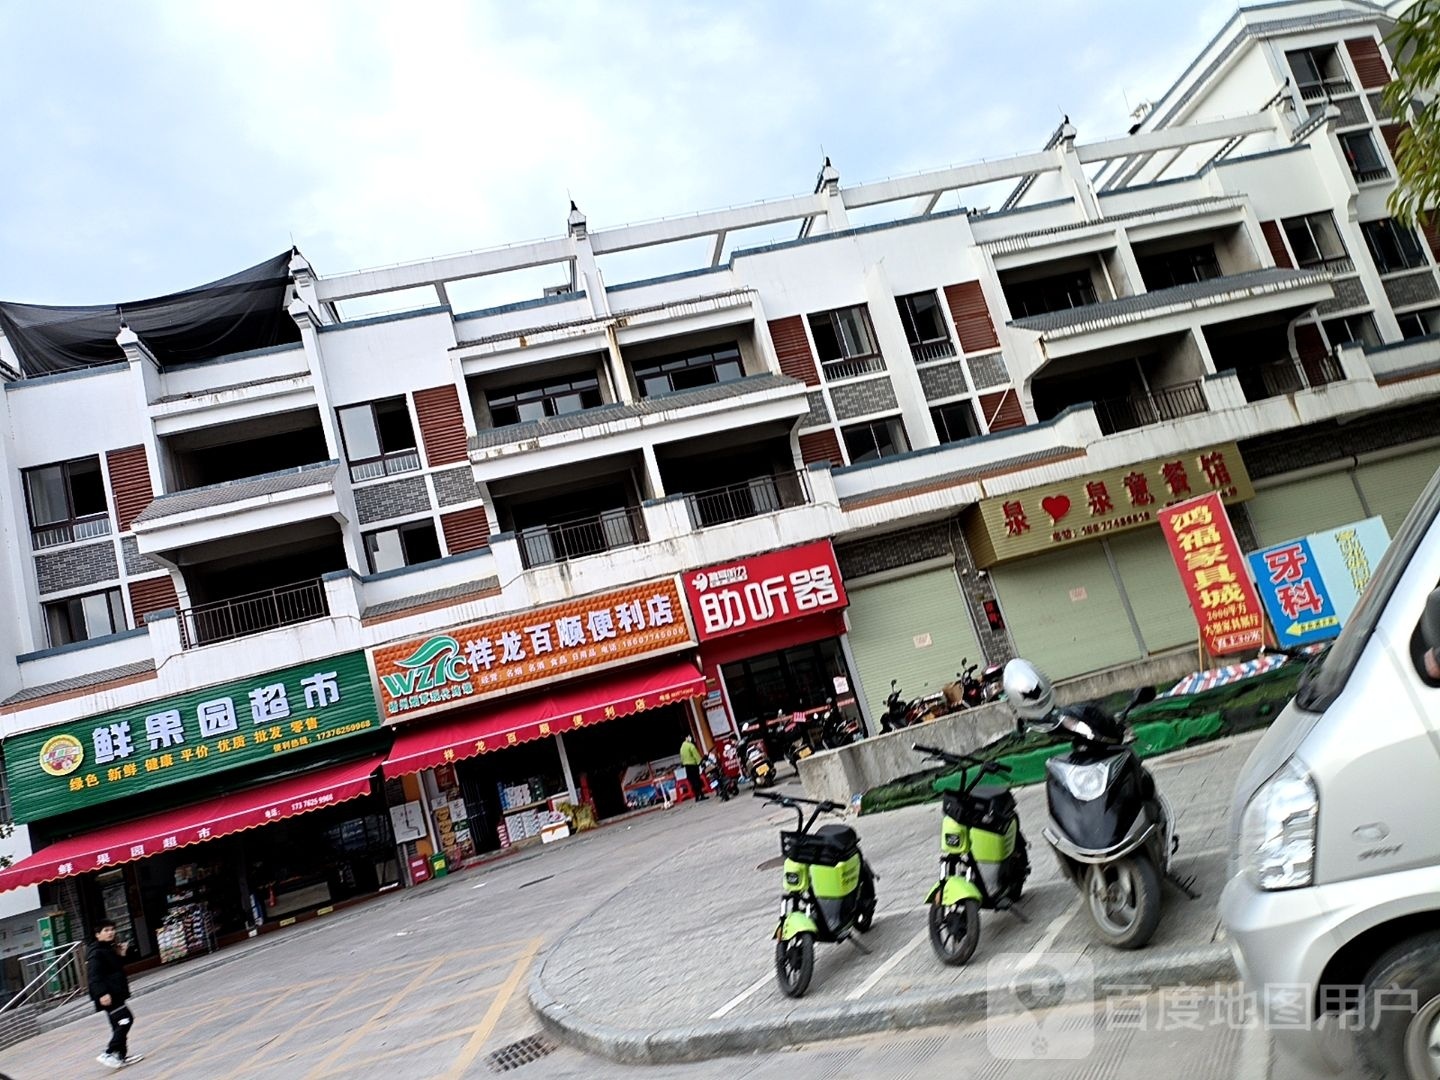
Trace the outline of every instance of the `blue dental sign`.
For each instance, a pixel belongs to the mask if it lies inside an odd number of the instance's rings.
[[[1281,646],[1290,647],[1335,637],[1344,624],[1390,541],[1382,519],[1376,517],[1268,547],[1248,556],[1249,566]]]

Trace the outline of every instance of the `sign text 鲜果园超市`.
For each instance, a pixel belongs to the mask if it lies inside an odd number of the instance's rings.
[[[142,704],[61,725],[10,737],[4,743],[6,777],[16,822],[30,821],[249,764],[378,728],[380,720],[364,654],[358,651]]]

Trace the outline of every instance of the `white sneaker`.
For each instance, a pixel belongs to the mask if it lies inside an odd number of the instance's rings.
[[[137,1053],[135,1054],[128,1054],[121,1063],[122,1065],[127,1066],[135,1064],[143,1060],[144,1056],[145,1055]]]
[[[118,1069],[124,1066],[125,1062],[117,1056],[106,1052],[98,1056],[96,1060],[101,1064],[112,1069]]]

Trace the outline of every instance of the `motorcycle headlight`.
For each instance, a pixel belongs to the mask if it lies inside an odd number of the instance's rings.
[[[1081,801],[1091,801],[1101,796],[1108,787],[1112,772],[1124,761],[1123,757],[1115,756],[1095,763],[1083,764],[1056,761],[1052,762],[1064,786],[1072,796]]]
[[[1313,780],[1300,763],[1293,758],[1259,788],[1246,806],[1242,816],[1239,844],[1241,866],[1253,884],[1264,890],[1279,890],[1310,886],[1313,882],[1318,812],[1318,793]]]

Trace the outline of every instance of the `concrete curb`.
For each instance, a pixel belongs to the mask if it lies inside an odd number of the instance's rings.
[[[689,1026],[649,1030],[615,1027],[588,1019],[555,998],[544,985],[544,973],[550,961],[560,956],[564,938],[544,954],[530,976],[528,992],[531,1007],[549,1034],[582,1051],[625,1064],[650,1065],[698,1061],[735,1054],[771,1051],[803,1043],[885,1031],[909,1029],[984,1018],[988,992],[983,974],[957,988],[943,992],[903,994],[861,1002],[825,1005],[798,1005],[773,1017],[699,1022]],[[1227,945],[1211,944],[1195,948],[1118,953],[1095,965],[1096,988],[1202,986],[1234,980],[1237,976]]]

